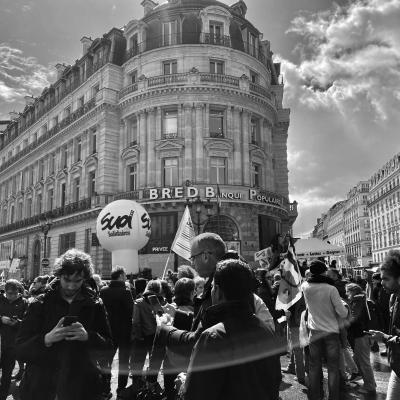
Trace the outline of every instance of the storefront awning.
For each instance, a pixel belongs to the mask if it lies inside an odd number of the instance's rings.
[[[310,258],[317,257],[340,256],[345,254],[345,250],[344,247],[333,245],[322,240],[315,238],[310,238],[308,239],[300,239],[295,242],[295,248],[297,257],[305,257]]]

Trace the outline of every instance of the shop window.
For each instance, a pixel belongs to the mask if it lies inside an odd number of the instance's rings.
[[[210,160],[210,183],[215,184],[225,184],[226,182],[226,160],[225,158],[215,157],[211,157]]]
[[[164,213],[160,214],[151,214],[152,235],[146,247],[139,252],[143,254],[152,253],[154,247],[159,248],[165,247],[169,248],[171,246],[174,239],[177,228],[177,213]]]
[[[164,186],[177,186],[178,184],[178,159],[176,158],[165,158],[163,162],[163,176]]]

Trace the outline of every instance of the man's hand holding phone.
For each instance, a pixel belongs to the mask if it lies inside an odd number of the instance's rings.
[[[44,340],[46,346],[49,347],[53,344],[63,340],[71,341],[75,340],[82,341],[88,341],[88,333],[84,328],[82,324],[77,321],[77,317],[73,316],[66,316],[61,318],[55,327],[49,332],[45,335]]]

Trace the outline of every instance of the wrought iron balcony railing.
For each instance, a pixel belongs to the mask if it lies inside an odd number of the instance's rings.
[[[170,46],[186,44],[203,44],[220,46],[232,48],[246,53],[259,60],[265,65],[267,65],[267,59],[261,47],[256,47],[252,44],[248,42],[231,38],[230,36],[217,34],[193,32],[184,32],[168,35],[162,35],[154,37],[150,37],[145,41],[141,43],[135,44],[132,48],[128,49],[125,55],[125,61],[127,61],[131,58],[143,53],[151,50]]]

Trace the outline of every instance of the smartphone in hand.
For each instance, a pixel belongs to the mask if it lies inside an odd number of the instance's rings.
[[[72,316],[68,315],[64,317],[63,325],[64,327],[69,326],[74,323],[78,321],[78,317],[76,316]]]

